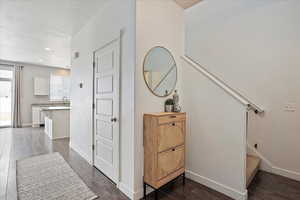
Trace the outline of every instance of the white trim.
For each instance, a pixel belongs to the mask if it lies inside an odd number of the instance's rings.
[[[133,196],[133,200],[138,200],[143,199],[143,188],[139,189],[139,190],[134,192]],[[148,194],[152,192],[153,191],[155,190],[151,189],[153,188],[147,187],[147,193],[145,194]]]
[[[261,163],[260,169],[264,171],[289,178],[295,180],[300,181],[300,173],[298,172],[293,171],[281,168],[276,166],[269,160],[259,152],[253,147],[249,144],[247,144],[248,148],[251,152],[251,154],[253,154],[257,156],[262,160],[262,165]]]
[[[245,192],[238,191],[235,189],[229,187],[220,183],[210,179],[206,177],[204,177],[198,174],[188,170],[186,170],[186,177],[190,179],[206,186],[224,194],[236,200],[247,200],[247,190],[243,191]]]
[[[32,127],[32,123],[22,123],[22,127]]]
[[[143,191],[134,192],[134,191],[130,189],[127,185],[122,182],[119,182],[118,187],[118,189],[122,192],[129,198],[133,200],[138,200],[142,198],[143,192]]]
[[[282,176],[295,180],[300,181],[300,173],[292,171],[277,167],[273,166],[272,169],[272,173]]]
[[[242,141],[243,143],[244,148],[243,157],[243,175],[242,177],[244,185],[243,187],[246,189],[247,189],[247,143],[248,127],[248,121],[249,111],[246,111],[245,114],[245,119],[244,121],[245,123],[243,127],[245,128],[244,132],[244,136]]]
[[[75,145],[70,141],[69,147],[75,151],[76,152],[82,157],[91,165],[93,165],[92,162],[92,160],[88,154],[87,154],[80,148],[76,145]]]
[[[143,192],[143,188],[142,186],[139,190],[134,192],[133,195],[133,200],[138,200],[143,199],[144,191]],[[147,195],[154,191],[154,189],[150,187],[146,187],[146,195]]]

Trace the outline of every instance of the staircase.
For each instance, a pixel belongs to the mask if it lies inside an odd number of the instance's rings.
[[[262,116],[263,116],[264,110],[259,106],[258,106],[251,101],[243,95],[238,91],[230,86],[228,84],[218,77],[210,72],[204,67],[198,63],[190,57],[186,55],[181,57],[183,58],[182,59],[196,70],[199,72],[207,78],[216,85],[218,86],[228,94],[245,106],[246,120],[245,126],[246,132],[246,137],[248,134],[248,123],[249,115],[251,111],[256,114]],[[245,154],[246,160],[246,169],[245,173],[246,177],[246,186],[248,187],[251,183],[258,171],[261,160],[259,157],[253,155]]]
[[[257,173],[259,169],[260,162],[261,162],[260,158],[257,157],[252,155],[247,155],[247,159],[246,163],[247,161],[246,178],[246,183],[247,187],[248,187]]]

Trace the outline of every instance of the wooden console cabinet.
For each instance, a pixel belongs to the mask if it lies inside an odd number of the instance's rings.
[[[186,124],[186,113],[165,113],[150,113],[144,114],[144,184],[144,196],[146,196],[146,186],[148,185],[157,190],[158,189],[165,184],[178,177],[179,176],[183,175],[183,179],[184,181],[185,169],[185,146]],[[155,192],[156,200],[157,198],[157,192]]]

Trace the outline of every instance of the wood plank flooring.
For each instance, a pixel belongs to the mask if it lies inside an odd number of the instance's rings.
[[[69,139],[64,139],[52,141],[45,136],[42,129],[25,128],[23,129],[0,129],[0,134],[11,134],[11,146],[9,171],[7,183],[6,200],[17,200],[16,189],[16,171],[15,160],[36,155],[52,152],[60,152],[74,170],[91,189],[99,196],[98,200],[127,200],[127,197],[115,187],[115,185],[100,172],[89,164],[79,155],[68,146],[69,142]],[[263,172],[259,172],[248,189],[249,193],[249,200],[300,200],[300,182],[295,181],[282,177]],[[228,197],[193,181],[187,179],[184,187],[182,184],[182,180],[178,178],[178,180],[165,186],[159,191],[159,200],[232,200]],[[147,199],[154,199],[154,195],[150,194]]]

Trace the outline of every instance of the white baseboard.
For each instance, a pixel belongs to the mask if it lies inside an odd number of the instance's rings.
[[[138,200],[142,199],[144,195],[143,194],[143,188],[141,188],[141,189],[135,192],[133,198],[134,196],[133,200]],[[152,191],[154,190],[152,188],[151,191],[150,190],[149,192],[147,188],[147,194],[148,194]]]
[[[188,170],[186,170],[186,178],[188,178],[194,181],[204,185],[208,187],[226,195],[236,200],[247,200],[247,190],[243,193],[217,182]],[[143,198],[143,188],[140,188],[139,190],[135,192],[130,194],[130,195],[131,196],[127,195],[130,199],[137,200]],[[147,194],[151,193],[153,190],[152,188],[148,187],[147,188]],[[123,192],[126,193],[126,190],[120,189],[122,188],[121,184],[119,189]]]
[[[186,172],[186,177],[190,179],[206,186],[213,189],[230,197],[236,200],[247,200],[247,189],[245,192],[241,192],[229,187],[217,182],[206,177],[204,177],[198,174],[188,170]]]
[[[22,127],[31,127],[32,125],[32,123],[24,123],[23,122]]]
[[[76,145],[74,145],[74,144],[70,142],[69,146],[82,157],[91,165],[93,165],[92,158],[87,154],[80,148]]]
[[[250,151],[250,153],[255,155],[259,157],[261,160],[261,164],[260,169],[267,172],[282,176],[298,181],[300,181],[300,173],[285,169],[281,168],[276,166],[259,152],[253,147],[252,146],[248,144],[248,151]]]
[[[138,200],[142,198],[143,196],[143,192],[144,191],[140,190],[136,192],[135,192],[132,190],[125,184],[121,182],[118,185],[119,190],[123,192],[129,199],[134,200]]]
[[[282,176],[298,181],[300,181],[300,173],[284,169],[277,167],[273,166],[275,167],[272,167],[272,172],[270,172],[281,176]]]

